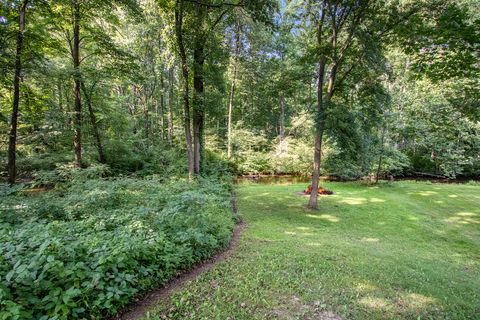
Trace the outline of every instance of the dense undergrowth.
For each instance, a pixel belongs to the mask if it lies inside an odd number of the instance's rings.
[[[55,319],[102,318],[117,311],[141,291],[166,282],[181,270],[212,255],[216,251],[227,245],[231,237],[234,221],[230,208],[230,184],[217,178],[201,178],[192,183],[178,178],[168,181],[159,176],[98,178],[108,174],[108,167],[93,167],[79,171],[62,168],[38,174],[37,185],[56,185],[53,190],[46,192],[28,192],[20,187],[12,188],[3,185],[0,192],[0,319]]]

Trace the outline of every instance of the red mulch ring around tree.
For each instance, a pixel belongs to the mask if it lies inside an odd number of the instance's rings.
[[[334,194],[334,192],[330,190],[320,186],[318,188],[318,194],[321,195],[330,195]],[[310,185],[303,191],[305,195],[306,194],[311,194],[312,190],[312,186]]]

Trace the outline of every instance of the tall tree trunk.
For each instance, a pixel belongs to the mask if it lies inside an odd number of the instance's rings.
[[[79,168],[82,166],[82,156],[81,135],[82,115],[81,94],[80,55],[80,4],[78,1],[74,1],[73,6],[73,38],[72,55],[74,67],[74,97],[75,101],[74,114],[74,138],[75,160],[75,166]]]
[[[324,128],[325,112],[325,108],[323,98],[323,86],[325,71],[325,60],[321,59],[319,63],[318,72],[317,97],[317,107],[315,135],[314,161],[313,165],[312,180],[312,187],[308,205],[308,208],[313,209],[318,209],[318,190],[320,175],[321,155],[322,147],[322,143]]]
[[[92,127],[99,158],[99,162],[103,164],[106,163],[106,157],[103,148],[96,118],[93,108],[92,104],[91,93],[87,92],[85,85],[82,81],[81,84],[82,90],[86,99],[86,101],[88,108],[90,120]]]
[[[188,169],[190,178],[194,175],[194,167],[192,143],[192,139],[190,125],[191,124],[190,117],[189,90],[189,75],[188,64],[184,45],[183,36],[183,0],[177,0],[175,10],[175,30],[177,43],[181,62],[182,73],[183,79],[183,94],[184,116],[184,123],[186,143],[187,149]]]
[[[321,156],[324,127],[324,123],[326,115],[325,110],[325,102],[323,98],[323,86],[325,75],[325,68],[326,58],[322,55],[319,60],[318,71],[317,96],[317,112],[315,122],[315,136],[314,157],[312,177],[312,184],[311,182],[312,189],[309,200],[308,208],[313,209],[318,209],[318,188],[320,177]],[[324,0],[322,3],[321,16],[317,30],[317,44],[320,49],[322,45],[322,35],[326,6]]]
[[[164,68],[162,64],[160,77],[160,81],[161,89],[160,87],[161,92],[160,101],[160,122],[161,140],[164,140],[166,135],[165,134],[165,122],[166,124],[165,117],[165,113],[166,115],[165,108],[165,94],[164,90],[165,90],[164,76],[163,72]]]
[[[237,68],[238,60],[240,52],[240,39],[241,33],[240,24],[237,20],[236,36],[235,43],[235,49],[233,63],[233,69],[231,85],[228,106],[227,132],[227,158],[230,159],[232,155],[232,148],[231,144],[232,136],[232,123],[233,105],[235,93],[236,80],[237,74]]]
[[[231,82],[231,86],[229,98],[228,109],[227,130],[227,158],[231,160],[232,152],[232,148],[231,144],[232,136],[232,122],[233,104],[235,88],[235,78],[236,66],[234,66],[234,75]]]
[[[317,110],[317,121],[315,142],[314,161],[314,169],[312,175],[312,191],[309,200],[308,207],[312,209],[318,209],[318,189],[320,177],[322,142],[326,119],[326,111],[334,92],[334,87],[337,70],[337,64],[333,61],[328,81],[326,97],[323,97],[323,84],[317,88],[318,103]],[[319,81],[324,79],[325,71],[325,62],[323,59],[319,64]]]
[[[194,142],[194,173],[199,174],[201,170],[201,165],[203,150],[203,141],[204,119],[204,48],[202,42],[194,51],[194,59],[193,78],[194,84],[193,107],[193,120]]]
[[[25,0],[22,4],[19,11],[19,27],[17,35],[16,47],[15,68],[14,82],[13,105],[11,117],[11,128],[9,137],[8,160],[8,180],[10,184],[14,184],[16,179],[16,148],[17,136],[18,116],[20,97],[20,88],[22,65],[22,58],[24,37],[26,8],[28,4],[28,0]]]
[[[204,85],[204,71],[205,53],[204,53],[206,37],[204,29],[205,19],[207,12],[207,7],[200,3],[196,3],[196,24],[198,29],[196,33],[194,41],[193,60],[193,84],[194,88],[193,99],[193,112],[194,154],[194,171],[196,174],[200,174],[203,152],[203,136],[205,116]]]
[[[174,100],[175,102],[174,95],[174,69],[173,67],[169,69],[169,108],[168,129],[168,139],[171,144],[173,140],[173,124],[174,104]]]

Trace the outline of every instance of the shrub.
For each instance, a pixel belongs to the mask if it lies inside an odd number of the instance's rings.
[[[63,183],[72,183],[79,182],[91,179],[100,178],[107,176],[110,172],[110,168],[106,165],[99,164],[95,164],[85,168],[81,169],[76,168],[72,163],[57,166],[55,170],[43,170],[35,172],[34,175],[33,186],[56,186]]]
[[[75,319],[105,316],[114,313],[123,306],[138,292],[167,281],[180,270],[211,255],[229,242],[233,227],[233,219],[229,205],[229,188],[207,179],[194,183],[180,181],[162,184],[156,178],[144,179],[121,178],[106,180],[77,179],[62,191],[51,191],[37,195],[5,193],[1,199],[0,212],[0,319]]]

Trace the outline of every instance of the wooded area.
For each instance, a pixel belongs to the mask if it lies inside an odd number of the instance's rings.
[[[369,175],[407,175],[417,171],[455,178],[462,175],[474,177],[479,175],[478,100],[478,2],[425,1],[413,3],[398,1],[291,1],[287,3],[271,1],[84,1],[27,1],[3,1],[1,17],[2,68],[1,79],[1,156],[8,165],[8,181],[14,183],[18,171],[21,177],[31,177],[35,171],[71,161],[70,148],[77,168],[99,162],[133,172],[146,161],[141,156],[147,153],[161,153],[170,148],[184,148],[190,176],[200,173],[206,151],[230,160],[240,173],[292,173],[320,175],[324,174],[353,178]],[[118,163],[124,152],[130,152],[138,163]]]
[[[221,201],[205,190],[230,189],[230,177],[245,174],[286,174],[311,176],[311,184],[308,208],[317,209],[320,176],[331,176],[347,180],[418,176],[476,179],[480,176],[480,2],[475,0],[136,0],[6,0],[0,2],[0,174],[2,181],[0,195],[5,196],[3,211],[12,213],[3,221],[16,231],[15,201],[10,196],[34,187],[61,195],[45,195],[59,202],[58,207],[44,208],[41,200],[31,202],[33,212],[49,212],[47,219],[76,221],[91,214],[75,212],[75,192],[89,193],[88,183],[107,189],[111,196],[140,183],[142,192],[151,193],[142,183],[178,181],[179,198],[169,190],[162,203],[193,201],[180,210],[196,210],[195,201],[208,208]],[[207,256],[226,243],[225,228],[232,228],[223,216],[213,218],[208,215],[201,219],[215,219],[215,228],[204,252],[193,252],[187,265]],[[114,311],[129,299],[122,297],[121,302],[88,311],[100,314]],[[105,210],[120,210],[126,202],[104,202]],[[154,209],[150,196],[142,200],[132,196],[132,201]],[[96,200],[92,198],[83,204],[94,209]],[[189,224],[185,222],[170,221],[172,227]],[[37,222],[25,208],[26,219]],[[224,216],[229,209],[222,206],[220,210]]]

